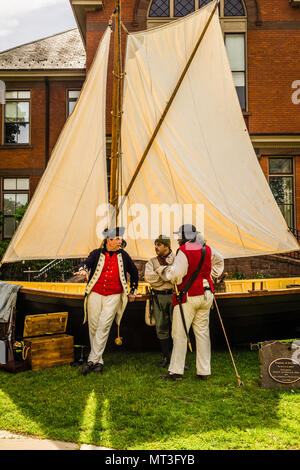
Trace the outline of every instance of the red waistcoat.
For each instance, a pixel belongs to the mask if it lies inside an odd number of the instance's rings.
[[[93,288],[92,291],[105,296],[121,293],[123,292],[123,288],[119,276],[119,271],[117,255],[115,252],[111,257],[106,251],[105,256],[105,262],[100,276]]]
[[[205,278],[208,282],[213,293],[214,292],[212,279],[211,278],[211,251],[210,247],[206,244],[206,252],[203,264],[201,269],[196,279],[190,288],[188,292],[188,296],[197,296],[205,294],[204,293],[203,281]],[[189,243],[182,245],[179,249],[186,255],[188,262],[188,270],[181,283],[178,287],[179,291],[183,289],[185,285],[191,277],[194,272],[197,268],[200,262],[201,255],[202,249],[201,245],[193,243]],[[176,299],[176,295],[174,295],[172,302],[175,307],[178,303]],[[182,299],[182,303],[186,302],[186,296]]]

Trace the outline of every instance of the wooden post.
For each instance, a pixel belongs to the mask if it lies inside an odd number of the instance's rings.
[[[116,207],[118,202],[118,166],[120,154],[120,124],[121,120],[120,99],[120,93],[121,89],[120,84],[121,75],[120,52],[121,30],[120,11],[120,0],[116,0],[115,17],[114,44],[114,55],[113,78],[113,94],[112,117],[112,134],[111,153],[110,184],[110,204]]]

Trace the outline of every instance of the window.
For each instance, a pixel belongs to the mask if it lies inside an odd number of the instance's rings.
[[[166,17],[174,18],[184,16],[210,3],[213,0],[153,0],[150,5],[148,16],[157,18]],[[244,5],[242,0],[220,0],[219,6],[220,16],[223,17],[238,17],[236,16],[245,17],[246,15]]]
[[[225,0],[223,3],[224,12],[224,16],[245,16],[245,12],[244,7],[242,1],[238,0]]]
[[[2,197],[3,228],[2,235],[3,239],[11,238],[16,230],[17,223],[15,218],[16,214],[28,204],[29,200],[29,178],[3,178]]]
[[[188,14],[192,13],[195,9],[195,1],[193,0],[174,0],[174,16],[177,17],[185,16]]]
[[[168,0],[154,0],[151,5],[150,7],[149,16],[152,17],[169,17],[170,15],[170,1]]]
[[[246,111],[247,107],[247,98],[246,87],[247,81],[246,66],[246,41],[247,23],[246,10],[242,0],[220,0],[219,5],[219,13],[221,26],[224,34],[225,43],[236,89],[240,104],[242,109]],[[148,28],[154,27],[167,22],[175,20],[209,4],[213,0],[153,0],[150,5],[148,12],[148,20],[147,22]]]
[[[245,35],[236,33],[232,34],[226,33],[225,36],[225,43],[228,57],[231,68],[232,73],[234,82],[241,107],[244,111],[246,108],[246,96],[245,77],[246,73],[245,66]]]
[[[294,186],[293,163],[293,158],[281,158],[269,157],[269,184],[275,199],[290,229],[294,229]]]
[[[68,90],[67,93],[67,116],[69,116],[72,112],[74,108],[80,94],[80,90]]]
[[[9,144],[29,144],[30,140],[30,91],[6,91],[5,117],[4,134],[4,143]]]

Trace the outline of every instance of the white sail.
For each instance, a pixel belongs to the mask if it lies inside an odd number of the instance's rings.
[[[186,204],[193,204],[192,220],[175,220],[174,230],[183,222],[190,223],[196,220],[196,206],[203,204],[204,212],[204,238],[226,258],[260,255],[298,250],[299,246],[289,230],[260,167],[245,124],[234,85],[218,17],[218,10],[216,10],[193,60],[128,195],[128,208],[134,207],[137,213],[146,209],[148,214],[148,225],[133,228],[129,217],[128,251],[134,258],[145,259],[153,256],[153,240],[160,232],[154,233],[149,230],[151,206],[164,203],[169,207],[176,204],[182,207]],[[196,12],[175,22],[150,30],[129,35],[126,56],[122,127],[122,174],[123,192],[127,188],[146,147],[183,70],[217,2],[213,2]],[[132,234],[136,228],[138,239],[133,239]]]
[[[97,234],[97,206],[107,203],[106,137],[105,117],[107,68],[111,31],[109,27],[104,34],[74,110],[67,120],[54,149],[47,167],[25,214],[3,258],[1,263],[32,259],[73,258],[84,257],[99,245],[99,238]]]

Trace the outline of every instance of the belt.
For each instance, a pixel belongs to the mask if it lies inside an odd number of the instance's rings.
[[[211,288],[206,286],[204,287],[204,291],[211,291]]]
[[[152,289],[153,292],[158,295],[169,295],[173,294],[173,289],[163,290],[162,291],[158,290]]]

